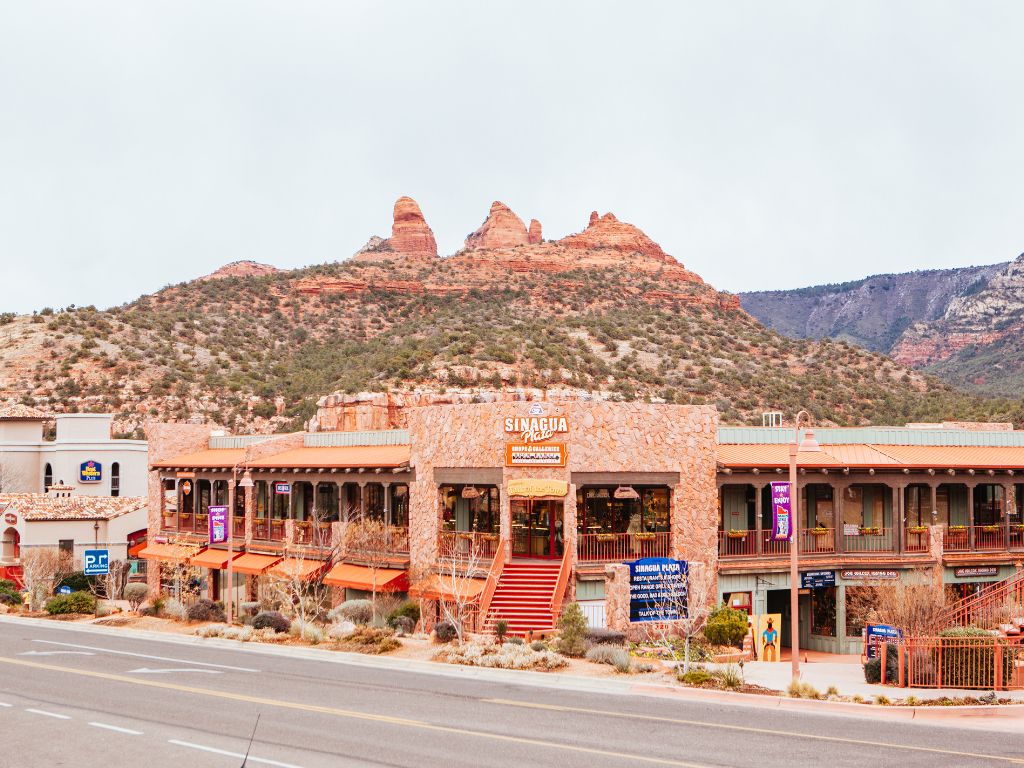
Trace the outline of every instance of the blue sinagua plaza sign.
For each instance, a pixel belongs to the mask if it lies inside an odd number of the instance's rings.
[[[686,617],[688,609],[687,579],[688,575],[688,562],[666,558],[646,558],[629,563],[630,573],[630,622],[671,621]]]

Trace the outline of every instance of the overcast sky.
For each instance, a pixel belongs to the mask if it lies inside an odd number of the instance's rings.
[[[737,291],[840,281],[873,273],[998,262],[1024,251],[1024,4],[1017,2],[755,2],[655,3],[223,2],[212,1],[6,2],[0,9],[0,310],[24,311],[68,304],[110,306],[244,258],[290,267],[346,259],[373,234],[389,235],[392,202],[406,193],[419,201],[444,253],[452,253],[483,219],[492,200],[504,200],[523,218],[538,217],[550,239],[581,229],[594,208],[639,225],[667,250],[719,288]]]

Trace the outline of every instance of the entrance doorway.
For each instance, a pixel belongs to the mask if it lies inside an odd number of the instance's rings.
[[[563,510],[564,502],[560,500],[532,499],[511,499],[512,534],[512,553],[521,557],[546,558],[562,558],[564,549]]]

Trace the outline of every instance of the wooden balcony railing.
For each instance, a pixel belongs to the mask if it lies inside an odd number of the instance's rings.
[[[275,519],[259,518],[254,521],[253,528],[253,539],[263,541],[283,541],[285,532],[285,519]]]
[[[668,557],[670,552],[670,533],[666,531],[645,533],[597,533],[579,534],[577,542],[577,560],[584,562],[622,562],[651,557]]]
[[[241,516],[236,516],[232,518],[232,535],[237,538],[243,538],[245,535],[245,518]]]
[[[800,537],[799,542],[799,552],[808,554],[835,553],[835,530],[832,528],[814,528],[812,529],[801,529],[799,532]]]
[[[844,533],[842,538],[843,542],[843,550],[848,553],[887,553],[896,551],[897,540],[895,530],[891,528],[865,526],[867,527],[859,527],[856,533]]]
[[[758,541],[758,532],[754,530],[731,530],[727,531],[719,530],[719,557],[734,557],[755,556],[759,554]],[[765,536],[763,530],[760,535]]]
[[[331,522],[317,522],[306,520],[308,521],[295,521],[295,543],[303,545],[322,547],[330,547],[332,542],[331,526]]]
[[[905,528],[904,533],[904,551],[911,553],[921,553],[929,551],[929,545],[930,535],[928,526],[922,526],[918,525]]]
[[[957,526],[946,526],[943,532],[943,549],[947,552],[991,551],[1007,549],[1009,544],[1015,543],[1013,534],[1016,530],[1011,530],[1011,535],[1008,540],[1006,529],[1002,523],[991,525]]]
[[[460,531],[441,531],[439,538],[439,556],[443,559],[469,560],[484,561],[493,559],[500,546],[500,537],[495,533]]]
[[[405,526],[389,526],[379,548],[369,548],[350,544],[347,553],[356,556],[370,552],[376,553],[381,552],[391,555],[409,555],[409,529]],[[329,528],[325,534],[330,535]]]

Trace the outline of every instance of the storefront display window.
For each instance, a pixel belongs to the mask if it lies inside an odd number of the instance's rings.
[[[829,637],[836,637],[836,591],[835,586],[811,590],[811,634]]]
[[[408,485],[402,484],[395,484],[390,487],[391,499],[391,517],[392,525],[406,528],[409,524],[408,512],[409,490]]]
[[[485,533],[498,533],[500,526],[499,497],[497,486],[454,485],[441,487],[443,506],[443,514],[442,528],[446,531],[471,531]]]
[[[638,498],[616,498],[616,486],[603,487],[589,487],[578,491],[577,505],[580,511],[578,528],[581,534],[663,532],[670,530],[670,490],[664,487],[643,488],[633,486]]]
[[[891,492],[888,486],[872,484],[874,485],[851,485],[844,491],[843,508],[843,523],[861,528],[889,528],[889,511],[891,507]]]

